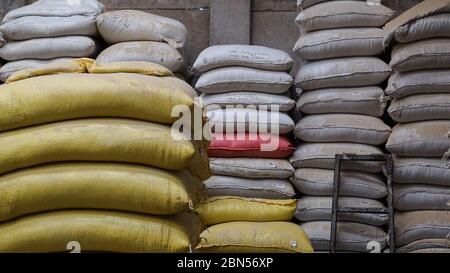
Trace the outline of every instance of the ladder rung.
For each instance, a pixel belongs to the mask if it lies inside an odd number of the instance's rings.
[[[384,208],[339,208],[337,212],[340,213],[365,213],[376,214],[374,213],[383,214],[387,214],[389,213],[388,209]]]

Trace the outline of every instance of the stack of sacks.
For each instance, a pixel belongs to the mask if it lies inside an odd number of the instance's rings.
[[[197,211],[204,224],[210,227],[201,236],[197,251],[202,252],[311,252],[312,248],[303,230],[294,224],[289,222],[293,217],[296,205],[294,189],[287,179],[295,173],[287,158],[293,153],[293,147],[287,137],[278,134],[288,134],[295,124],[285,112],[293,108],[295,103],[286,95],[294,79],[286,72],[292,67],[293,61],[287,53],[266,47],[242,45],[224,45],[211,47],[202,52],[193,66],[194,72],[201,75],[196,84],[197,91],[201,92],[213,134],[213,139],[209,148],[210,166],[214,176],[205,182],[209,198]],[[263,149],[272,141],[278,141],[270,149]],[[271,106],[275,106],[284,112],[273,112]],[[280,129],[274,133],[276,125]],[[264,132],[264,125],[269,129]]]
[[[0,32],[2,32],[7,42],[0,50],[0,58],[10,62],[0,68],[0,81],[5,82],[10,75],[21,69],[36,68],[55,60],[71,58],[90,57],[96,55],[98,48],[97,42],[93,37],[97,37],[97,30],[95,22],[96,18],[103,10],[104,6],[95,0],[64,1],[58,0],[40,0],[34,3],[9,12],[4,18],[0,27]]]
[[[444,155],[450,148],[448,133],[450,129],[450,41],[449,37],[450,21],[450,12],[450,1],[425,1],[390,23],[386,26],[387,34],[386,45],[390,44],[392,38],[393,48],[391,66],[395,72],[390,79],[386,93],[394,99],[389,109],[390,116],[399,124],[395,127],[386,147],[395,156],[394,173],[394,205],[398,212],[395,220],[398,252],[448,252],[450,248],[448,237],[450,230],[450,170],[449,163]],[[437,9],[430,10],[423,7],[441,2],[442,6]]]
[[[184,73],[186,77],[187,70],[183,57],[183,51],[185,46],[187,35],[187,29],[182,23],[174,19],[164,17],[137,10],[118,10],[104,13],[97,17],[97,27],[100,34],[103,38],[110,46],[98,55],[96,62],[101,63],[127,61],[145,61],[163,65],[173,72]]]
[[[393,16],[394,11],[381,5],[370,5],[365,1],[309,1],[305,0],[298,3],[301,10],[296,20],[302,34],[295,46],[294,50],[304,61],[296,77],[296,85],[303,91],[297,104],[298,110],[307,115],[299,121],[294,130],[295,136],[304,143],[300,144],[290,160],[296,169],[294,186],[304,196],[299,199],[296,216],[312,241],[315,250],[324,251],[329,250],[331,223],[332,197],[335,155],[343,153],[361,155],[384,154],[378,146],[386,143],[392,129],[379,118],[383,116],[386,105],[384,92],[380,85],[390,76],[391,68],[377,56],[383,52],[383,32],[380,28]],[[382,164],[375,162],[348,162],[342,165],[340,200],[340,208],[385,208],[383,200],[387,195],[387,187],[381,175],[376,174],[382,172]],[[338,218],[337,241],[336,251],[365,252],[370,251],[366,244],[371,241],[379,242],[382,249],[386,246],[386,232],[382,229],[388,220],[385,215],[355,214],[340,213]]]
[[[197,243],[202,226],[197,216],[191,212],[204,197],[202,181],[210,177],[205,143],[186,140],[174,140],[170,125],[176,120],[170,116],[172,108],[177,105],[194,106],[193,91],[190,86],[178,79],[167,69],[156,64],[140,62],[114,63],[99,65],[89,58],[51,63],[38,69],[23,70],[11,75],[8,83],[0,87],[0,104],[2,108],[0,115],[0,144],[4,148],[0,158],[0,195],[2,199],[0,207],[0,252],[63,252],[70,241],[79,241],[82,251],[133,252],[186,252]]]

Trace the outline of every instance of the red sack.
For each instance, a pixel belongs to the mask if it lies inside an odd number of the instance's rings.
[[[241,157],[252,158],[268,158],[275,159],[288,158],[295,150],[294,146],[290,143],[289,139],[283,136],[264,134],[252,134],[246,133],[244,134],[235,134],[230,137],[225,134],[215,135],[209,147],[208,154],[209,157],[237,158]]]

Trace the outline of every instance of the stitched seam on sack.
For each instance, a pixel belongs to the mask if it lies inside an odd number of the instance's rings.
[[[345,41],[352,41],[356,40],[360,41],[361,40],[363,41],[368,40],[379,39],[383,39],[383,37],[369,37],[365,38],[336,38],[332,40],[329,40],[321,42],[314,43],[302,46],[297,47],[293,50],[299,51],[297,50],[308,48],[313,48],[320,45],[332,44],[333,43]]]
[[[298,83],[306,83],[308,82],[320,80],[337,78],[346,76],[361,75],[365,75],[370,74],[368,75],[379,74],[390,73],[390,71],[386,70],[382,71],[378,71],[362,72],[358,72],[348,73],[338,74],[327,76],[321,76],[321,78],[317,77],[312,77],[304,79],[298,81]]]

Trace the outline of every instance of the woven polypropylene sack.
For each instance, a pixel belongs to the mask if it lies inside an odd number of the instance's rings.
[[[100,34],[107,43],[114,44],[122,42],[139,41],[147,41],[166,42],[170,45],[176,48],[183,48],[185,45],[187,37],[187,29],[180,21],[170,18],[160,16],[137,10],[118,10],[114,11],[108,12],[102,14],[97,17],[97,27]]]
[[[286,179],[294,175],[294,169],[287,159],[272,159],[250,158],[209,158],[211,171],[214,175],[218,175],[238,177],[247,178]]]
[[[287,112],[291,110],[295,107],[295,101],[285,95],[277,95],[265,93],[251,92],[228,92],[230,93],[218,94],[210,94],[212,95],[204,94],[201,96],[203,105],[207,108],[217,107],[226,108],[227,105],[242,105],[243,107],[247,107],[250,105],[255,106],[259,110],[267,109],[268,110],[277,110],[283,112]]]
[[[430,39],[407,44],[398,44],[394,49],[391,55],[392,57],[390,65],[395,71],[405,72],[417,70],[434,69],[441,69],[450,68],[450,39]]]
[[[195,246],[201,231],[201,224],[198,218],[193,214],[185,214],[168,217],[161,217],[144,214],[139,214],[101,210],[64,210],[28,216],[0,224],[0,252],[16,252],[34,253],[63,252],[67,251],[68,238],[80,243],[83,251],[92,252],[165,253],[179,252],[184,253],[188,252],[191,246]]]
[[[296,23],[302,30],[307,32],[328,29],[355,27],[381,27],[391,19],[395,13],[394,11],[382,5],[370,5],[364,1],[328,1],[328,2],[317,4],[301,11],[296,19]]]
[[[358,56],[375,56],[381,54],[383,51],[383,30],[379,28],[345,28],[341,29],[337,29],[317,31],[301,35],[295,45],[294,50],[303,60],[315,60],[336,58]]]
[[[394,189],[394,205],[397,210],[404,211],[427,210],[448,210],[450,207],[450,187],[427,185],[414,184],[410,185],[403,185],[397,184]]]
[[[300,222],[321,221],[331,221],[332,215],[332,197],[314,197],[306,196],[298,199],[296,213],[295,211],[295,216]],[[383,214],[357,213],[339,213],[339,221],[354,222],[377,226],[382,226],[387,224],[388,220],[388,216]],[[345,209],[349,208],[370,209],[387,209],[381,202],[370,199],[350,197],[339,197],[339,208]]]
[[[360,87],[376,85],[380,84],[386,80],[391,74],[391,68],[380,59],[373,57],[352,57],[348,58],[343,58],[311,62],[307,63],[300,68],[296,77],[295,82],[298,87],[304,90],[310,90],[327,88],[346,87]]]
[[[265,222],[261,223],[249,222],[232,222],[215,225],[211,227],[200,235],[200,241],[196,249],[199,252],[247,253],[274,253],[278,252],[295,253],[312,253],[313,249],[308,238],[303,230],[298,226],[292,223],[286,222]]]
[[[331,88],[316,90],[308,92],[304,92],[300,97],[297,104],[298,110],[299,110],[307,114],[335,114],[333,113],[360,114],[378,117],[383,116],[387,102],[387,98],[384,94],[384,90],[379,87],[360,87],[358,88]]]
[[[389,115],[397,122],[406,123],[410,122],[434,120],[445,120],[450,119],[450,93],[444,94],[439,93],[437,94],[423,94],[413,95],[401,98],[394,99],[391,104],[388,110]]]
[[[33,213],[65,209],[107,209],[159,215],[171,215],[190,210],[190,207],[197,205],[202,199],[201,182],[186,171],[182,171],[173,173],[159,169],[137,165],[113,163],[63,163],[40,166],[17,171],[0,177],[0,191],[3,196],[8,196],[3,200],[0,210],[0,221],[9,220],[21,216]]]
[[[448,160],[440,158],[430,158],[418,157],[416,158],[394,157],[394,180],[396,183],[409,184],[428,184],[435,185],[450,186],[450,163]]]
[[[13,61],[25,59],[40,59],[45,60],[66,57],[91,57],[97,52],[98,46],[97,42],[90,37],[82,36],[65,36],[67,37],[44,38],[39,38],[22,41],[9,42],[0,48],[0,58],[10,61]]]
[[[295,168],[317,168],[334,170],[335,154],[352,154],[361,155],[384,154],[380,148],[371,145],[352,143],[308,143],[299,145],[289,160]],[[383,163],[379,162],[342,162],[342,170],[350,170],[363,171],[373,173],[381,172]]]
[[[403,212],[395,214],[395,220],[396,242],[399,247],[422,239],[448,239],[448,235],[450,232],[450,211],[434,211],[421,211]]]
[[[387,194],[387,187],[385,182],[377,175],[363,172],[349,171],[343,171],[341,174],[341,192],[342,196],[359,197],[364,198],[379,199],[385,197]],[[293,183],[296,189],[300,192],[306,195],[323,196],[331,196],[333,191],[334,175],[334,171],[330,170],[307,168],[298,168],[295,173],[295,179]]]
[[[294,128],[294,134],[303,141],[308,142],[319,142],[323,143],[336,142],[346,142],[367,144],[376,145],[381,145],[387,141],[391,133],[391,128],[382,121],[381,119],[364,115],[346,114],[327,114],[323,115],[314,115],[308,116],[300,120]]]
[[[295,199],[281,200],[262,199],[254,198],[244,198],[227,196],[225,197],[216,197],[210,198],[200,205],[196,210],[202,222],[207,226],[228,222],[243,221],[260,222],[283,221],[290,221],[293,217],[297,203]]]
[[[241,66],[265,70],[282,71],[286,71],[290,70],[294,62],[288,53],[283,51],[266,47],[251,45],[215,45],[208,48],[201,52],[193,66],[194,71],[198,73],[204,73],[210,70],[222,67],[235,66]]]
[[[227,67],[225,68],[220,68],[209,71],[203,74],[197,82],[195,88],[200,92],[208,94],[214,94],[239,91],[247,91],[260,92],[274,94],[283,94],[287,92],[293,83],[293,78],[288,73],[279,71],[272,71],[260,70],[252,68],[242,67]]]
[[[430,121],[417,122],[405,124],[401,124],[394,127],[392,133],[386,146],[387,150],[394,154],[399,156],[416,157],[435,157],[442,158],[446,152],[450,149],[450,138],[448,138],[448,133],[450,130],[450,121],[442,120]]]
[[[450,93],[450,69],[443,69],[441,70],[425,70],[400,73],[394,73],[389,79],[388,86],[386,90],[386,94],[394,98],[399,98],[412,95],[420,94],[443,93]]]
[[[138,41],[136,42],[125,42],[116,44],[109,47],[103,51],[97,56],[96,61],[99,63],[118,62],[127,61],[143,61],[156,63],[168,68],[170,71],[175,72],[180,70],[184,63],[182,55],[173,47],[165,43],[146,41]]]
[[[292,185],[289,181],[281,179],[265,179],[243,178],[223,176],[218,176],[216,175],[204,182],[209,197],[224,196],[234,196],[248,198],[278,199],[292,199],[295,195],[295,191]]]
[[[450,37],[450,34],[448,30],[450,27],[450,13],[443,13],[441,14],[437,14],[422,18],[416,20],[408,23],[396,29],[394,37],[397,42],[404,43],[409,43],[420,40],[434,38],[446,37]]]
[[[382,251],[387,245],[387,233],[382,228],[364,224],[348,222],[339,222],[337,227],[336,250],[342,251],[361,252],[369,252],[373,249],[367,247],[369,242],[378,242]],[[330,248],[331,221],[315,221],[306,223],[299,225],[303,228],[310,239],[313,246],[316,251],[328,251]]]

